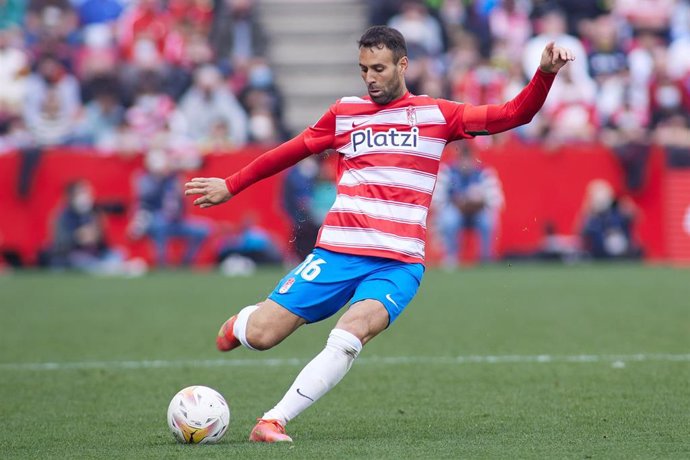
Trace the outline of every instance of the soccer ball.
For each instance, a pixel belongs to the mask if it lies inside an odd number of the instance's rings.
[[[180,390],[172,399],[167,410],[167,420],[172,433],[179,442],[187,444],[208,444],[217,442],[224,436],[230,421],[230,412],[229,407],[222,395],[209,387],[201,386],[191,386]]]

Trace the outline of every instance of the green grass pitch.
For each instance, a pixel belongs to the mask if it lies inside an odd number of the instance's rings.
[[[451,272],[428,270],[416,299],[393,327],[367,345],[351,371],[337,387],[288,426],[294,445],[253,445],[246,440],[256,418],[280,399],[304,363],[321,350],[335,319],[302,328],[272,351],[252,352],[243,349],[222,355],[214,350],[214,337],[221,322],[240,308],[265,297],[283,273],[278,270],[263,271],[250,278],[226,278],[214,273],[158,272],[139,279],[108,279],[65,274],[30,273],[0,276],[0,458],[296,458],[622,458],[690,458],[690,270],[635,265],[573,266],[498,265]],[[189,446],[176,444],[164,419],[169,400],[180,388],[199,383],[220,390],[233,409],[228,433],[219,445]]]

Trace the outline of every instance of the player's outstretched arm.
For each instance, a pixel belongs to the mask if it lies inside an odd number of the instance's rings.
[[[557,46],[554,42],[550,42],[543,51],[539,67],[529,84],[513,99],[501,105],[466,106],[463,115],[463,122],[466,132],[471,135],[492,134],[498,133],[529,123],[541,108],[545,101],[556,74],[568,62],[576,59],[571,51],[565,48]]]
[[[224,179],[220,178],[194,178],[185,184],[185,196],[202,195],[195,200],[193,204],[201,208],[205,208],[221,204],[229,200],[232,196],[228,188]]]
[[[194,205],[205,208],[221,204],[251,185],[263,179],[273,175],[293,165],[312,154],[305,142],[305,137],[304,133],[261,155],[249,164],[227,178],[194,178],[189,182],[185,184],[185,195],[202,195],[194,201]]]

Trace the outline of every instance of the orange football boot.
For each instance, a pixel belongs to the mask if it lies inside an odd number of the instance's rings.
[[[250,435],[249,440],[252,442],[263,442],[267,443],[284,442],[292,442],[292,438],[286,434],[284,426],[277,420],[258,419],[258,422],[253,429]]]
[[[223,324],[220,329],[218,335],[216,339],[216,345],[219,351],[223,351],[224,352],[229,351],[241,345],[241,343],[235,336],[233,330],[237,315],[234,315]]]

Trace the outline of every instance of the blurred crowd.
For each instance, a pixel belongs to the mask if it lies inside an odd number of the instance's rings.
[[[88,146],[102,152],[137,153],[151,149],[164,149],[182,163],[192,165],[204,153],[231,150],[249,143],[273,144],[286,138],[286,133],[281,122],[281,97],[273,81],[273,73],[265,57],[266,41],[255,19],[255,0],[0,0],[0,152],[62,145]]]
[[[477,160],[469,150],[478,150],[510,138],[526,142],[538,142],[554,152],[564,145],[600,143],[608,146],[620,162],[625,180],[624,192],[616,196],[611,185],[599,179],[588,186],[576,228],[560,234],[551,223],[545,223],[543,245],[530,258],[572,260],[583,258],[636,258],[642,255],[634,230],[637,211],[630,196],[643,191],[652,144],[663,147],[669,167],[690,167],[690,0],[370,0],[370,24],[386,24],[401,31],[407,40],[410,63],[406,79],[411,92],[476,104],[499,104],[515,96],[527,83],[537,69],[543,48],[552,41],[573,51],[578,58],[561,71],[542,110],[530,124],[503,134],[475,139],[472,146],[458,146],[460,154],[441,167],[430,228],[441,245],[442,265],[453,268],[460,261],[465,231],[474,230],[479,238],[479,260],[489,261],[495,258],[495,235],[503,202],[500,178]]]
[[[33,169],[46,146],[84,146],[104,154],[145,154],[144,169],[136,181],[136,199],[126,234],[133,240],[148,237],[154,246],[157,266],[168,264],[170,238],[183,238],[187,244],[181,263],[193,264],[202,245],[213,238],[217,261],[230,274],[245,273],[255,264],[299,260],[311,250],[320,225],[335,196],[333,163],[320,156],[304,160],[284,176],[282,204],[294,230],[287,255],[266,231],[247,218],[230,229],[219,229],[186,214],[180,191],[181,170],[197,167],[206,153],[231,151],[247,144],[274,145],[290,136],[283,124],[281,94],[266,56],[267,42],[256,16],[257,0],[0,0],[0,152],[22,151],[19,196],[28,194]],[[500,178],[474,158],[477,149],[512,138],[553,147],[597,142],[609,145],[625,171],[626,193],[641,191],[652,143],[664,147],[669,167],[690,166],[690,0],[368,0],[369,23],[395,26],[407,39],[410,62],[406,81],[411,92],[476,104],[502,103],[517,94],[533,75],[544,47],[550,40],[573,50],[577,57],[557,78],[544,108],[530,124],[497,136],[478,138],[471,148],[462,147],[441,170],[431,225],[444,250],[443,264],[453,268],[458,262],[465,229],[475,229],[480,237],[479,257],[486,262],[495,258],[495,234],[504,202]],[[113,211],[94,201],[87,180],[69,184],[45,254],[46,265],[100,272],[143,271],[125,253],[108,246],[102,226],[102,213]],[[579,227],[564,235],[547,225],[538,257],[567,259],[583,254],[596,258],[641,256],[633,231],[636,210],[628,198],[615,196],[609,184],[595,183],[586,192]]]
[[[411,62],[408,74],[408,85],[411,91],[476,104],[500,103],[513,97],[533,75],[544,47],[550,40],[573,50],[578,59],[564,68],[555,83],[543,109],[531,124],[502,136],[516,136],[527,142],[545,142],[550,146],[597,141],[609,145],[620,160],[626,172],[627,187],[633,192],[643,186],[644,167],[651,142],[664,146],[671,166],[690,165],[690,0],[402,0],[370,0],[371,24],[387,24],[400,30],[406,38]],[[502,135],[483,138],[484,143],[501,142]]]

